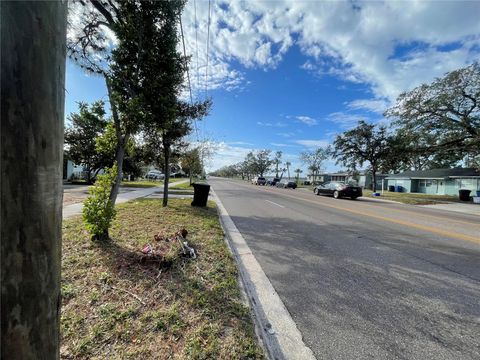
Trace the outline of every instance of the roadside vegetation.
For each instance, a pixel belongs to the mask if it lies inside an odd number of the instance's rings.
[[[444,195],[431,195],[419,193],[392,192],[385,191],[380,195],[379,199],[383,199],[395,201],[400,202],[405,204],[420,205],[439,204],[441,203],[456,202],[465,204],[465,201],[460,201],[458,197],[454,196]],[[363,190],[363,197],[372,197],[372,190]]]
[[[225,243],[214,202],[209,202],[207,208],[192,208],[189,200],[171,199],[168,208],[161,207],[161,200],[143,199],[117,205],[117,214],[109,233],[111,240],[106,242],[92,242],[79,216],[63,223],[62,294],[63,298],[61,322],[62,337],[61,356],[66,359],[115,358],[148,359],[263,359],[263,353],[256,340],[249,309],[243,301],[238,285],[238,272],[233,258]],[[183,227],[188,231],[187,240],[198,255],[195,259],[183,256],[179,243],[171,237]],[[141,252],[147,243],[157,248],[162,257],[150,258]]]

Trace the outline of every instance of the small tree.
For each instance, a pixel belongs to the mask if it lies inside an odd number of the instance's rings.
[[[83,217],[87,230],[89,230],[92,235],[92,240],[105,241],[109,239],[109,228],[111,227],[111,223],[116,213],[113,202],[109,198],[111,188],[116,179],[118,169],[115,164],[111,169],[107,169],[106,174],[99,175],[95,185],[90,188],[89,191],[90,196],[84,201],[83,213]]]
[[[351,169],[355,169],[357,164],[361,166],[368,161],[372,175],[372,190],[376,192],[376,174],[382,163],[388,159],[391,155],[391,138],[387,133],[386,127],[382,126],[376,126],[372,124],[368,124],[364,121],[359,121],[357,127],[337,136],[334,145],[333,155],[337,160],[337,164],[341,163]]]
[[[254,173],[262,177],[263,177],[266,172],[269,171],[274,160],[270,159],[271,150],[265,149],[263,150],[259,150],[254,154],[253,159],[253,163],[252,165]]]
[[[105,114],[104,105],[103,101],[97,101],[89,105],[83,102],[78,103],[79,112],[70,114],[68,118],[71,125],[65,129],[65,134],[64,139],[66,147],[66,155],[75,163],[85,167],[87,174],[87,182],[90,182],[102,168],[106,165],[104,156],[96,150],[96,139],[103,134],[106,128],[108,121],[104,118]]]
[[[182,168],[182,170],[189,174],[190,184],[191,186],[193,176],[201,174],[202,170],[202,166],[199,149],[197,147],[192,149],[188,150],[182,155],[180,159]]]
[[[301,153],[300,158],[303,163],[308,165],[308,170],[311,171],[314,183],[316,180],[316,178],[320,170],[321,170],[322,164],[329,156],[329,148],[323,148],[319,147],[314,150]]]

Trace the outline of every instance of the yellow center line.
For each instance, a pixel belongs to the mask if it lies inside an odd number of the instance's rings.
[[[350,209],[325,203],[290,195],[280,192],[275,192],[276,194],[298,200],[302,200],[308,202],[318,205],[328,207],[347,212],[359,215],[366,216],[376,219],[397,224],[406,226],[411,228],[415,228],[424,231],[429,232],[443,236],[467,241],[475,243],[480,245],[480,236],[478,237],[467,235],[445,230],[442,230],[434,227],[417,224],[410,222],[402,220],[395,219],[363,211]],[[274,192],[271,189],[267,189],[267,191]]]
[[[329,204],[321,203],[308,199],[300,198],[285,194],[280,194],[287,197],[304,200],[305,201],[319,205],[328,207],[364,216],[366,216],[380,220],[410,227],[444,236],[463,240],[475,243],[480,245],[480,236],[476,237],[436,228],[428,226],[417,224],[403,220],[395,219],[379,215],[373,214],[369,212],[362,211],[350,209],[342,207]]]
[[[426,218],[439,219],[444,219],[449,221],[452,222],[474,226],[480,226],[480,223],[476,223],[465,221],[455,219],[451,219],[447,217],[439,215],[440,216],[435,216],[427,214],[417,213],[416,216],[421,216]],[[411,212],[404,210],[392,208],[388,208],[389,211],[391,211],[408,214],[411,215]],[[362,202],[362,205],[379,209],[382,206],[374,204],[365,202]],[[396,203],[391,203],[394,204]]]

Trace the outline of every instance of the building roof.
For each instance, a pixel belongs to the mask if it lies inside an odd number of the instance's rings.
[[[407,171],[397,174],[389,175],[387,179],[439,179],[452,178],[475,177],[480,177],[480,172],[473,168],[454,168],[452,169],[435,169],[420,171]]]

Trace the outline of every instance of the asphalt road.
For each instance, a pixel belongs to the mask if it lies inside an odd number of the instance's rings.
[[[209,181],[295,321],[306,343],[319,359],[453,359],[480,359],[480,220],[478,216],[428,209],[406,205],[376,202],[370,199],[346,200],[314,195],[305,191],[249,185],[245,182],[211,178]]]

